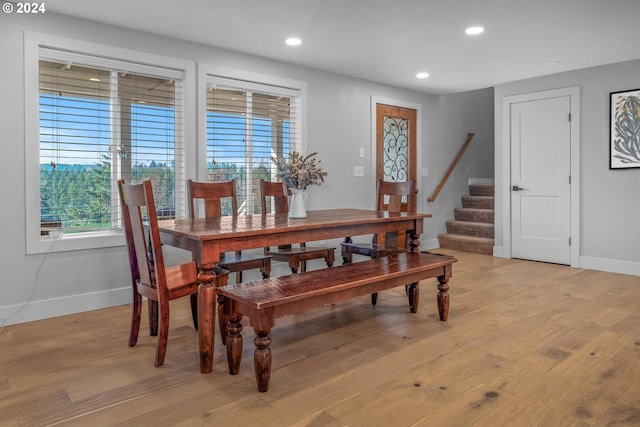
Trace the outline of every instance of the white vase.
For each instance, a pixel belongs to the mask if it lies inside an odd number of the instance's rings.
[[[305,200],[306,198],[306,190],[302,190],[294,188],[290,188],[292,195],[289,201],[289,210],[288,214],[289,218],[306,218]]]

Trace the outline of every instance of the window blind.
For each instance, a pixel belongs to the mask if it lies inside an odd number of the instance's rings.
[[[129,183],[136,183],[148,178],[152,180],[159,218],[174,218],[177,212],[184,213],[184,194],[176,194],[176,188],[183,189],[185,180],[184,143],[184,112],[183,75],[175,70],[42,48],[39,65],[40,165],[40,214],[42,235],[51,227],[70,233],[110,230],[120,226],[120,207],[116,180],[123,179]]]
[[[288,156],[290,150],[300,150],[300,106],[299,97],[294,90],[244,82],[233,82],[211,79],[207,85],[207,178],[208,182],[236,181],[239,214],[261,213],[259,180],[264,179],[268,181],[276,180],[276,170],[271,160],[272,156]],[[223,209],[223,214],[231,215],[231,205],[226,205]]]

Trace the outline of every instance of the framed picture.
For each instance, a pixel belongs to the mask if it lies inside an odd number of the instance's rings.
[[[610,93],[610,169],[640,168],[640,89],[630,90]]]

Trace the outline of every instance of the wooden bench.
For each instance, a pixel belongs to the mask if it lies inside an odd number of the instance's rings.
[[[437,302],[440,320],[447,321],[449,307],[448,282],[452,274],[452,264],[457,261],[454,257],[427,253],[410,252],[393,256],[379,258],[347,265],[257,281],[224,286],[217,289],[221,306],[228,321],[226,328],[227,357],[230,375],[238,374],[242,353],[241,319],[247,315],[256,334],[254,360],[257,385],[260,392],[268,391],[271,369],[270,333],[276,318],[329,304],[336,303],[355,297],[374,293],[398,286],[407,286],[410,312],[417,312],[419,298],[418,281],[437,276],[438,282]]]

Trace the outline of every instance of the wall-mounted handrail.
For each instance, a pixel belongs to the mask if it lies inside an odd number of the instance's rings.
[[[451,165],[438,186],[431,197],[427,199],[429,203],[430,202],[434,202],[451,174],[474,136],[474,133],[468,133],[466,141],[465,141]]]

